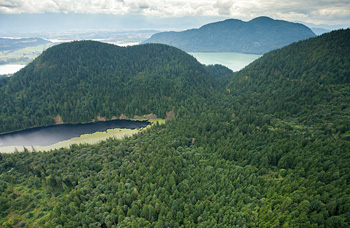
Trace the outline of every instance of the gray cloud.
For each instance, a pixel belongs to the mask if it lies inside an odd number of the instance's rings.
[[[17,4],[14,2],[12,2],[4,0],[0,0],[0,7],[9,8],[13,8],[17,7]]]
[[[141,3],[138,4],[138,5],[140,9],[145,9],[149,8],[149,5],[145,2]]]
[[[217,10],[218,14],[223,15],[229,15],[231,14],[231,10],[233,6],[234,2],[232,1],[219,1],[219,0],[212,6]]]
[[[136,14],[151,17],[171,17],[194,16],[224,16],[246,20],[254,17],[263,15],[272,17],[278,19],[291,20],[293,21],[298,20],[313,23],[350,23],[350,1],[346,0],[316,0],[312,1],[298,0],[280,1],[282,0],[219,0],[166,0],[164,1],[154,0],[58,0],[0,0],[0,13],[5,14],[34,13],[82,13],[95,14],[93,13],[119,15]]]

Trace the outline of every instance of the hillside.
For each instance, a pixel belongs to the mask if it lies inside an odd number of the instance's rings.
[[[320,124],[326,128],[336,128],[337,130],[345,131],[349,130],[350,122],[350,109],[347,107],[350,102],[350,29],[325,34],[317,38],[292,44],[280,50],[273,51],[264,55],[259,61],[255,61],[236,75],[228,87],[232,95],[235,99],[244,101],[253,104],[256,112],[263,112],[281,119],[286,119],[310,126]]]
[[[309,28],[301,24],[278,20],[274,20],[267,17],[259,17],[247,22],[235,19],[230,19],[205,25],[198,29],[193,29],[180,32],[165,32],[157,33],[147,40],[143,41],[143,43],[162,43],[177,47],[185,51],[192,52],[234,52],[256,54],[262,54],[282,47],[294,42],[314,37],[315,35]]]
[[[58,45],[48,49],[34,61],[10,78],[0,81],[0,114],[0,132],[4,132],[36,126],[42,126],[54,124],[54,119],[60,117],[67,123],[77,123],[93,121],[98,116],[109,119],[113,117],[118,118],[125,115],[130,118],[152,113],[159,117],[164,118],[166,113],[185,104],[187,100],[196,101],[208,97],[215,83],[215,79],[204,66],[191,56],[180,50],[169,46],[157,44],[150,44],[125,48],[93,41],[79,41]]]
[[[167,120],[164,125],[156,125],[146,131],[123,140],[110,139],[97,145],[84,145],[47,152],[0,154],[0,223],[1,227],[185,227],[350,227],[350,158],[349,101],[350,97],[349,68],[350,29],[329,33],[268,53],[238,73],[231,75],[231,79],[226,85],[225,93],[216,92],[197,108],[180,107],[176,118]],[[230,75],[228,71],[217,66],[210,66],[209,71],[215,74]]]

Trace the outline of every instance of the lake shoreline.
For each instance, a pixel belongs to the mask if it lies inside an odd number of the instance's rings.
[[[49,151],[55,149],[63,148],[67,148],[72,145],[77,144],[95,144],[105,140],[109,138],[122,139],[126,137],[129,137],[151,127],[156,123],[162,124],[165,123],[165,119],[154,119],[150,120],[146,119],[140,120],[126,120],[136,122],[142,121],[146,121],[150,123],[144,127],[138,127],[133,129],[127,128],[118,128],[108,129],[104,131],[99,131],[89,134],[83,134],[77,137],[74,137],[67,140],[60,141],[51,145],[43,146],[10,146],[0,147],[0,153],[10,153],[28,151],[30,152],[35,151]],[[106,122],[104,121],[98,121],[101,122]]]
[[[121,118],[113,117],[110,119],[101,118],[97,117],[97,119],[93,119],[92,121],[87,122],[75,123],[63,122],[58,121],[57,123],[56,119],[54,124],[53,124],[42,126],[37,126],[37,125],[27,128],[15,130],[14,131],[2,132],[0,133],[0,137],[7,134],[10,134],[23,131],[49,127],[58,126],[79,125],[92,124],[101,122],[105,122],[119,120],[141,121],[148,121],[151,119],[145,118],[130,118],[124,117],[126,118]],[[55,119],[58,117],[56,116],[54,119]]]

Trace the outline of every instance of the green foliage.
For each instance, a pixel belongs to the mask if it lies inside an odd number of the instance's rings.
[[[239,108],[243,102],[250,106],[250,114],[256,116],[256,113],[263,113],[289,122],[292,127],[297,127],[301,125],[318,128],[329,133],[338,134],[345,136],[344,133],[349,131],[350,121],[350,110],[348,106],[350,102],[350,44],[349,46],[350,34],[349,29],[337,31],[309,40],[292,44],[282,49],[270,52],[254,62],[248,67],[239,72],[233,79],[228,87]]]
[[[339,79],[340,72],[347,73],[349,69],[340,64],[330,80],[326,77],[323,86],[334,88],[325,90],[317,85],[312,91],[312,96],[319,95],[326,98],[338,94],[331,105],[327,99],[308,103],[310,98],[307,92],[296,95],[299,86],[285,85],[276,79],[275,71],[277,62],[272,56],[290,49],[288,47],[269,54],[274,64],[267,64],[266,56],[234,75],[227,90],[214,86],[215,93],[206,101],[191,109],[181,105],[176,112],[176,117],[122,141],[111,139],[96,145],[84,145],[44,152],[0,154],[0,227],[13,227],[21,223],[28,227],[350,227],[350,142],[347,122],[349,115],[347,107],[334,110],[335,117],[327,118],[323,116],[305,117],[315,110],[323,110],[324,114],[348,101],[350,95],[344,92],[349,85],[348,79]],[[349,57],[340,50],[332,52],[333,48],[340,46],[344,49],[349,46],[349,30],[330,33],[320,37],[292,45],[304,47],[318,43],[314,54],[320,64],[324,62],[320,54],[324,49],[340,62],[347,64]],[[317,82],[320,77],[330,71],[313,71],[303,80],[305,89]],[[298,110],[294,111],[279,108],[286,98],[281,90],[296,98],[291,100]],[[301,52],[296,52],[281,60],[292,65],[305,55]],[[307,65],[307,58],[298,66],[306,72],[316,65]],[[215,67],[208,70],[214,72],[226,72]],[[327,49],[330,41],[334,47]]]
[[[153,113],[159,117],[165,118],[166,113],[181,105],[188,106],[189,101],[197,103],[211,95],[211,88],[215,83],[216,78],[210,75],[207,69],[186,53],[175,48],[158,44],[152,44],[122,48],[113,45],[90,41],[79,41],[55,46],[47,50],[38,58],[12,77],[0,81],[0,132],[5,132],[37,126],[43,126],[54,124],[54,119],[57,115],[61,116],[64,122],[69,123],[90,122],[99,115],[110,120],[113,116],[118,117],[123,114],[131,118],[135,115],[143,115]]]

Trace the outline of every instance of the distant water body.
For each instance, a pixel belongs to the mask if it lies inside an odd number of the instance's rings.
[[[25,67],[25,65],[15,64],[7,64],[3,65],[0,65],[0,75],[9,74],[13,74],[15,73],[24,67]]]
[[[189,52],[189,54],[193,56],[201,63],[207,65],[214,64],[218,64],[223,65],[227,67],[233,71],[238,71],[242,69],[249,64],[260,57],[261,57],[261,55],[249,54],[238,53],[228,52]]]
[[[13,146],[46,146],[50,145],[66,140],[86,134],[91,134],[97,132],[102,132],[108,129],[122,128],[133,129],[147,126],[150,123],[146,121],[116,120],[113,120],[111,121],[104,121],[92,123],[84,124],[69,124],[55,125],[44,127],[39,127],[15,132],[6,134],[0,135],[0,147]]]

